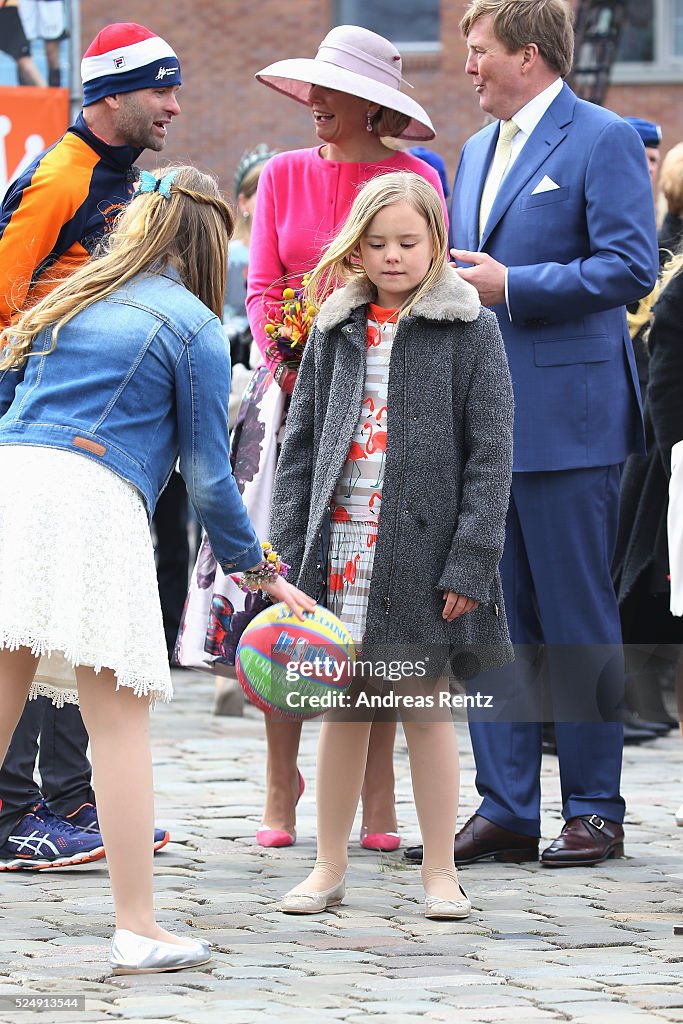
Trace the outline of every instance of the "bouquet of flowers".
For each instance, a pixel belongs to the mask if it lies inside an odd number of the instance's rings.
[[[308,338],[317,309],[305,300],[304,291],[309,275],[304,275],[300,289],[285,288],[283,292],[283,300],[279,308],[274,309],[265,325],[265,331],[270,341],[266,351],[269,358],[279,360],[288,369],[297,370],[303,354],[303,349]]]

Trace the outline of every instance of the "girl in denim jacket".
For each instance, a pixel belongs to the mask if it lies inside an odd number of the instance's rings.
[[[213,179],[190,167],[143,174],[138,194],[120,218],[102,255],[77,271],[0,335],[0,762],[4,755],[28,694],[47,693],[57,703],[78,700],[91,739],[101,825],[117,916],[110,963],[117,974],[193,967],[210,959],[208,944],[171,935],[154,922],[152,875],[153,787],[148,718],[150,703],[172,696],[148,519],[178,458],[187,488],[224,572],[243,572],[243,585],[260,589],[300,613],[315,603],[281,578],[278,560],[266,562],[229,469],[228,399],[230,387],[230,358],[220,323],[232,216]],[[75,669],[78,690],[57,690],[33,680],[40,655],[59,651]]]

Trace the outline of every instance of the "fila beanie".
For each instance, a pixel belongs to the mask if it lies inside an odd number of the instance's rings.
[[[109,95],[153,87],[165,87],[181,85],[181,74],[179,61],[175,53],[165,41],[143,26],[135,23],[116,23],[107,26],[99,32],[84,54],[81,65],[81,76],[83,84],[83,107],[90,105]]]

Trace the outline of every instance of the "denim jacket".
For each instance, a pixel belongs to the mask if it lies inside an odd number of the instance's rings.
[[[227,572],[251,568],[262,559],[261,549],[230,468],[228,413],[231,368],[229,350],[220,322],[203,303],[181,284],[176,271],[167,268],[162,274],[139,275],[122,288],[80,312],[60,330],[55,350],[47,355],[52,343],[50,327],[34,338],[33,353],[21,369],[0,371],[0,444],[54,447],[73,451],[105,465],[140,491],[150,516],[178,458],[187,489],[221,568]]]

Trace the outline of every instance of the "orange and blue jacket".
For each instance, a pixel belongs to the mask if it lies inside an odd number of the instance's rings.
[[[103,236],[110,230],[117,215],[131,198],[138,170],[132,165],[143,150],[126,146],[110,146],[90,131],[81,114],[60,140],[34,160],[10,186],[0,208],[0,328],[7,326],[13,316],[30,302],[36,301],[60,280],[87,260]]]

